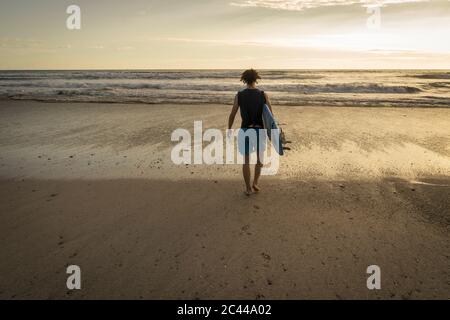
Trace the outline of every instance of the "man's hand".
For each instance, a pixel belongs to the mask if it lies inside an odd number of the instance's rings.
[[[233,122],[234,124],[235,117],[239,108],[238,100],[238,96],[236,95],[233,106],[232,110],[229,117],[228,125],[228,129],[231,129],[233,126]]]

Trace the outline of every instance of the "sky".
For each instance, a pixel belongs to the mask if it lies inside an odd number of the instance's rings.
[[[0,0],[0,69],[239,69],[251,67],[266,69],[450,69],[450,1],[446,0],[163,0],[27,0]],[[66,11],[70,5],[78,5],[81,11],[81,30],[69,30],[65,24],[70,15]]]

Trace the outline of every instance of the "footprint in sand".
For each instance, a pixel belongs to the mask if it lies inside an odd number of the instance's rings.
[[[245,233],[247,235],[251,235],[253,234],[249,232],[250,226],[251,225],[244,225],[241,229],[241,231]],[[242,233],[241,234],[242,236]]]
[[[265,253],[260,254],[262,255],[262,256],[266,261],[270,261],[271,259],[270,255],[269,255]]]
[[[59,194],[51,194],[47,200],[45,201],[49,202],[53,200],[51,199],[54,198]]]

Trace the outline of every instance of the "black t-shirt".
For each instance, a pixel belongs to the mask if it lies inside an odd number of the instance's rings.
[[[238,102],[242,119],[242,123],[241,128],[259,127],[263,127],[263,121],[262,117],[264,104],[266,104],[266,99],[263,91],[256,89],[248,89],[248,88],[238,92]]]

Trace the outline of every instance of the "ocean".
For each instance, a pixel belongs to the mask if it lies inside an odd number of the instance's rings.
[[[156,104],[216,104],[231,105],[235,94],[244,86],[239,82],[241,70],[190,70],[176,71],[170,70],[86,71],[0,71],[0,98],[7,99],[65,102],[137,103]],[[326,70],[262,70],[259,87],[268,92],[274,105],[309,106],[360,106],[381,107],[385,106],[400,107],[450,107],[450,71],[428,70],[356,70],[348,71]]]

